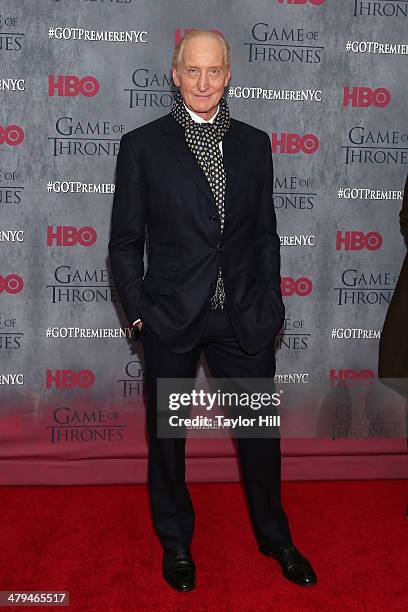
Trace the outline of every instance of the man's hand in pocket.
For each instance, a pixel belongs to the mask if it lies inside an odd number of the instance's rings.
[[[143,326],[143,322],[141,321],[137,321],[139,322],[134,323],[131,328],[131,336],[134,341],[138,340],[139,338],[140,333]]]

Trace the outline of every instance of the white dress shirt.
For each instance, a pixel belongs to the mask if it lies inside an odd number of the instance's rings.
[[[212,117],[207,121],[187,107],[184,102],[184,105],[186,109],[192,118],[192,119],[198,123],[202,123],[206,122],[213,123],[213,122],[219,111],[219,104],[216,111]],[[220,140],[219,145],[221,154],[223,155],[222,142]],[[134,326],[137,322],[141,321],[140,317],[139,319],[135,320],[132,325]]]

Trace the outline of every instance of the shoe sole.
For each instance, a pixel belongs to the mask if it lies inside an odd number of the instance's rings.
[[[282,575],[288,580],[293,583],[303,587],[310,587],[315,586],[317,585],[317,581],[311,582],[304,582],[298,581],[291,577],[290,577],[282,571]]]
[[[317,580],[316,580],[312,582],[305,583],[300,581],[298,581],[292,577],[288,576],[282,569],[282,574],[285,578],[291,582],[300,586],[310,587],[313,586],[317,585]],[[279,561],[275,555],[274,553],[260,549],[259,549],[262,554],[268,557],[271,557],[275,559],[279,564]]]
[[[163,573],[163,577],[167,584],[173,588],[175,590],[179,592],[188,592],[194,590],[195,586],[195,583],[189,587],[181,588],[174,583],[173,583],[171,579]]]

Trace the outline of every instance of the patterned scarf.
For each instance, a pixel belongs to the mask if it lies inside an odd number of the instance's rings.
[[[218,114],[212,123],[199,123],[193,120],[185,107],[182,96],[179,90],[171,108],[172,117],[184,128],[186,141],[203,171],[208,181],[216,203],[219,214],[221,234],[223,232],[225,215],[224,208],[226,177],[222,155],[218,144],[223,138],[230,126],[230,118],[228,105],[224,97],[220,98]],[[225,293],[221,269],[219,265],[214,295],[210,298],[210,309],[223,309],[225,304]]]

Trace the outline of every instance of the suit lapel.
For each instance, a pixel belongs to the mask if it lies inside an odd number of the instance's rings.
[[[183,129],[169,113],[168,119],[163,128],[163,134],[168,147],[213,206],[217,209],[215,200],[208,181],[205,175],[188,145],[185,139]],[[229,212],[232,202],[232,197],[235,192],[240,175],[241,152],[242,148],[237,130],[233,120],[231,120],[231,125],[222,142],[223,152],[223,161],[226,172],[225,210]]]
[[[190,149],[184,137],[184,130],[170,114],[163,130],[165,141],[168,147],[200,189],[212,204],[216,207],[216,203],[209,184],[203,172],[194,155]]]
[[[242,175],[241,164],[242,166],[242,152],[243,146],[240,139],[237,126],[232,118],[230,126],[222,142],[223,152],[223,161],[226,172],[225,211],[229,212],[232,210],[233,202],[233,197],[240,182],[240,178]]]

